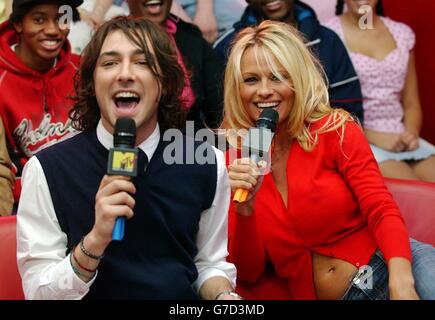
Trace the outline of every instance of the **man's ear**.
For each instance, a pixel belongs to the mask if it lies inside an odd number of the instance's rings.
[[[15,22],[13,23],[13,27],[17,33],[21,33],[23,30],[23,24],[20,20],[20,22]]]

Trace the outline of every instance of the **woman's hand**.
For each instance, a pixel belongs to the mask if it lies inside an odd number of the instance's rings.
[[[388,264],[389,276],[389,292],[391,300],[418,300],[420,299],[415,289],[414,283],[414,279],[412,273],[412,269],[410,261],[404,258],[399,257],[395,257],[390,259]]]
[[[88,11],[84,9],[79,9],[80,19],[83,21],[87,22],[95,29],[97,29],[104,21],[104,19],[93,12]]]
[[[241,203],[236,206],[241,209],[247,206],[252,206],[253,201],[256,193],[259,189],[262,183],[263,179],[263,175],[260,174],[261,167],[253,162],[250,158],[240,158],[242,159],[237,159],[230,165],[228,167],[229,176],[231,189],[233,193],[238,189],[244,189],[249,191],[246,202]],[[243,215],[249,215],[248,213]]]
[[[389,289],[390,293],[390,300],[420,300],[420,299],[415,289],[414,285],[406,284],[399,284],[395,287]]]
[[[407,145],[403,142],[401,134],[380,132],[367,129],[365,129],[365,133],[368,141],[372,144],[382,149],[393,152],[401,152],[406,150]]]
[[[213,0],[204,0],[200,1],[196,1],[197,6],[196,9],[196,13],[193,19],[193,23],[197,25],[201,31],[204,37],[209,43],[213,43],[216,39],[218,35],[218,27],[215,15],[214,10]]]
[[[404,131],[406,132],[402,133],[401,138],[402,142],[404,143],[406,147],[404,148],[408,151],[412,151],[417,149],[419,145],[419,138],[417,134],[408,131]]]
[[[196,14],[193,20],[193,23],[198,26],[207,42],[212,43],[217,39],[218,35],[218,28],[215,16],[214,16],[212,12],[211,14],[207,15]]]

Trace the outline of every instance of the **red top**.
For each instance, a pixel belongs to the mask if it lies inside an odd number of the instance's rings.
[[[229,220],[229,260],[237,266],[238,278],[248,282],[255,282],[263,274],[266,260],[272,262],[279,276],[287,279],[290,295],[295,299],[316,299],[312,269],[312,251],[322,255],[342,259],[358,267],[367,264],[378,246],[387,261],[393,257],[404,257],[411,260],[409,237],[399,210],[385,184],[364,134],[358,125],[349,121],[345,127],[343,141],[341,145],[341,130],[320,134],[316,147],[310,152],[305,152],[295,140],[291,145],[287,164],[288,204],[286,208],[271,174],[266,175],[256,197],[254,214],[248,218],[236,214],[231,205]],[[322,124],[320,120],[317,125],[313,125],[313,130]]]

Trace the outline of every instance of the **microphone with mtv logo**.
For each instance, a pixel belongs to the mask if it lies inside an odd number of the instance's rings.
[[[113,135],[114,139],[114,147],[110,149],[108,163],[107,173],[110,175],[118,175],[136,177],[137,175],[137,167],[138,149],[134,147],[136,138],[136,128],[134,120],[130,118],[119,118],[116,122]],[[125,221],[125,217],[117,217],[112,234],[112,240],[122,240],[124,236]]]

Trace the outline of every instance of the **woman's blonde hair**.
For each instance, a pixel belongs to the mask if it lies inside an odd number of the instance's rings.
[[[241,70],[241,61],[244,54],[249,48],[253,49],[256,57],[263,56],[273,74],[281,80],[285,80],[286,76],[277,71],[283,69],[290,76],[291,88],[294,92],[294,102],[289,113],[287,125],[287,131],[291,138],[297,139],[302,148],[307,151],[311,151],[315,145],[319,134],[325,132],[344,128],[344,124],[350,116],[347,112],[341,109],[332,109],[329,104],[329,97],[323,69],[317,59],[313,57],[303,42],[297,30],[285,23],[267,20],[254,27],[246,28],[239,33],[233,42],[225,73],[224,110],[225,116],[223,127],[227,129],[246,129],[255,125],[255,120],[250,117],[240,98],[240,85],[243,80]],[[310,128],[311,124],[326,116],[328,116],[327,120],[318,130],[311,132]]]

